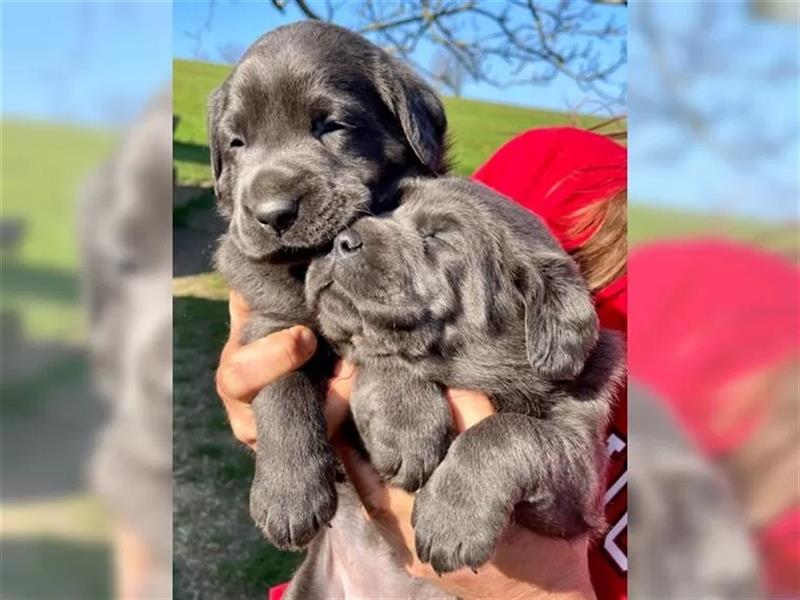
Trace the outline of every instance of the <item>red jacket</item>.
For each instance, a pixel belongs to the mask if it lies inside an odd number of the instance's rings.
[[[475,173],[474,178],[510,198],[540,216],[566,250],[573,249],[580,241],[570,234],[574,212],[596,202],[605,200],[627,187],[627,153],[624,147],[603,136],[575,128],[549,128],[528,131],[511,140],[501,148]],[[589,561],[593,583],[598,600],[619,600],[627,597],[627,390],[623,389],[618,396],[613,421],[608,433],[610,460],[606,498],[606,512],[609,528],[604,537],[591,548]],[[627,332],[627,275],[623,275],[595,295],[595,300],[601,326]]]

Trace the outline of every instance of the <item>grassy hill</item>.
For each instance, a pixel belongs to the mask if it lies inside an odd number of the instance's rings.
[[[557,125],[576,125],[588,127],[601,123],[600,119],[573,115],[558,112],[532,109],[456,98],[443,98],[452,137],[456,172],[462,175],[469,175],[498,148],[515,134],[530,128]],[[193,61],[175,60],[174,65],[174,109],[178,122],[175,134],[174,156],[180,183],[195,184],[206,182],[210,179],[208,157],[205,116],[205,102],[211,91],[222,82],[230,70],[227,66]]]
[[[4,248],[2,261],[4,309],[22,315],[26,332],[36,337],[57,337],[61,339],[75,339],[81,336],[78,303],[76,224],[75,220],[78,190],[83,180],[111,149],[115,136],[107,132],[82,129],[61,125],[3,120],[2,125],[2,180],[0,184],[3,222],[21,233],[18,245],[11,249]]]

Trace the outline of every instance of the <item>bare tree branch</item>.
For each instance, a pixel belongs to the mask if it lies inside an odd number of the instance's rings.
[[[194,57],[198,59],[205,59],[209,58],[203,53],[204,34],[211,31],[215,16],[216,0],[209,0],[208,5],[208,10],[206,18],[202,25],[195,31],[186,31],[185,36],[195,41]]]
[[[611,80],[614,73],[626,63],[626,26],[615,19],[619,9],[624,10],[624,3],[593,0],[561,0],[557,2],[530,0],[511,0],[501,3],[481,3],[474,0],[406,0],[393,3],[365,0],[361,11],[364,24],[359,31],[372,37],[379,44],[430,75],[424,67],[413,59],[419,43],[423,40],[441,48],[453,57],[453,64],[465,69],[471,79],[499,87],[527,84],[545,84],[562,75],[575,81],[581,89],[590,90],[609,103],[620,104],[624,97],[624,90],[614,86]],[[511,71],[500,76],[492,69],[503,62]]]
[[[795,141],[800,133],[797,127],[778,132],[768,132],[764,130],[740,129],[737,139],[733,140],[725,127],[725,123],[749,121],[745,117],[750,111],[751,98],[736,98],[726,95],[723,102],[718,101],[712,106],[707,98],[697,99],[693,84],[700,79],[723,75],[730,66],[730,50],[738,45],[735,40],[724,41],[717,35],[710,35],[719,19],[718,6],[705,2],[698,10],[695,21],[686,35],[665,34],[655,21],[651,7],[645,4],[639,7],[637,25],[642,37],[646,41],[651,63],[655,68],[649,73],[658,81],[649,94],[642,90],[637,91],[636,104],[645,122],[668,121],[674,129],[682,129],[692,138],[700,140],[715,153],[732,164],[751,167],[757,156],[771,157]],[[745,73],[752,79],[766,81],[773,77],[776,70],[762,68],[760,72]],[[682,49],[685,55],[694,57],[694,68],[688,69],[677,58],[676,48]],[[783,72],[785,65],[778,56],[777,72]],[[797,62],[793,69],[796,74]]]
[[[321,20],[319,16],[313,11],[310,8],[305,0],[295,0],[298,7],[305,16],[310,19],[315,20]]]
[[[435,56],[449,56],[447,63],[464,74],[464,78],[502,88],[519,85],[544,85],[562,76],[573,80],[581,90],[592,92],[609,105],[621,106],[626,90],[612,77],[626,62],[626,25],[624,17],[627,3],[623,0],[507,0],[500,2],[468,0],[363,0],[358,4],[325,0],[323,14],[318,9],[322,4],[303,0],[269,0],[275,9],[284,13],[292,2],[307,19],[335,21],[339,9],[355,6],[356,24],[354,28],[391,53],[402,58],[416,67],[424,74],[441,82],[442,74],[437,75],[416,59],[423,47],[427,57],[432,44]],[[214,0],[209,1],[209,17],[198,32],[186,34],[197,41],[198,57],[201,51],[204,33],[210,30],[214,12]]]

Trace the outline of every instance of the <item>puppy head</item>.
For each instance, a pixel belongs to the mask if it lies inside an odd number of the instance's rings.
[[[316,253],[363,213],[383,211],[395,180],[408,174],[439,173],[444,167],[444,141],[446,125],[443,109],[434,92],[408,69],[358,35],[333,25],[305,22],[277,29],[261,38],[247,52],[223,85],[211,95],[208,112],[208,130],[215,190],[222,213],[229,219],[233,241],[246,256],[258,260],[286,254]]]
[[[306,279],[307,302],[317,313],[323,334],[345,351],[358,347],[358,353],[421,356],[434,351],[456,351],[459,344],[498,335],[523,336],[529,362],[545,380],[571,380],[580,373],[598,335],[597,317],[589,293],[573,262],[536,217],[477,183],[452,178],[410,180],[402,185],[402,204],[390,217],[362,219],[335,238],[332,252],[312,263]]]

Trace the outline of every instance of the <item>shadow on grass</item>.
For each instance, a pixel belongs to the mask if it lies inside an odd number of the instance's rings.
[[[70,541],[46,538],[2,539],[3,573],[2,593],[4,598],[70,599],[83,600],[89,598],[111,598],[111,559],[109,547],[103,543]]]
[[[180,161],[192,162],[204,165],[210,164],[210,152],[208,146],[196,144],[192,143],[173,141],[173,160]]]
[[[22,294],[34,296],[38,299],[51,300],[65,302],[76,302],[78,297],[78,281],[75,273],[62,270],[39,266],[24,265],[11,258],[4,258],[0,263],[3,274],[3,294]]]
[[[213,270],[213,253],[220,235],[226,230],[226,226],[216,210],[213,190],[201,187],[185,186],[177,186],[175,195],[186,195],[189,199],[173,209],[173,276],[178,277],[203,273]]]
[[[27,336],[20,313],[5,312],[0,315],[0,328],[3,332],[0,354],[3,358],[3,392],[0,398],[0,454],[10,457],[3,464],[3,479],[0,488],[0,501],[47,498],[77,492],[85,487],[86,464],[91,454],[96,434],[105,418],[107,408],[91,390],[85,350],[78,346],[47,339],[34,339]]]
[[[214,387],[214,375],[220,351],[228,333],[227,302],[193,297],[174,297],[173,302],[173,532],[174,600],[197,598],[263,598],[270,586],[287,581],[302,558],[302,554],[281,552],[268,544],[261,536],[249,516],[248,499],[254,461],[251,453],[235,441]]]

